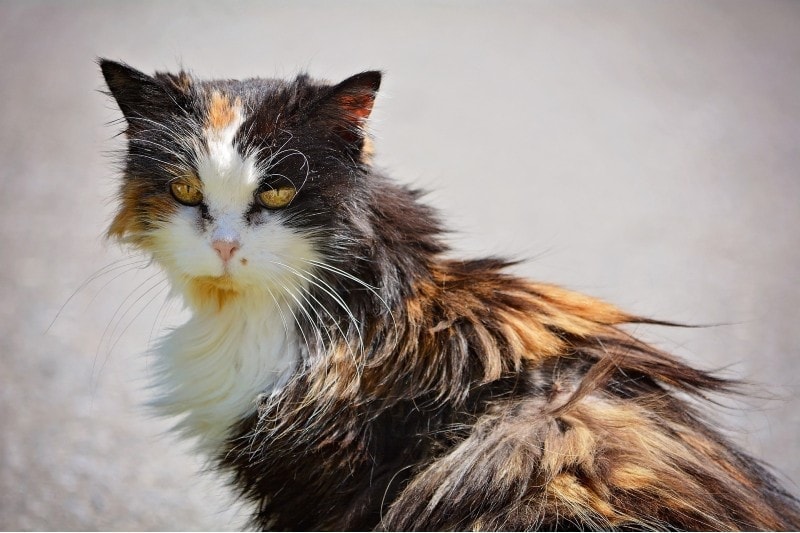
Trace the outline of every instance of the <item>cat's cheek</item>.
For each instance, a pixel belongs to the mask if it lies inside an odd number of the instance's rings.
[[[271,224],[252,234],[247,242],[247,247],[242,250],[242,257],[248,259],[247,266],[254,268],[264,268],[275,271],[293,271],[296,277],[310,269],[309,261],[319,260],[319,255],[316,251],[311,238],[279,224]]]
[[[312,266],[309,261],[318,260],[319,256],[314,250],[313,243],[307,238],[294,234],[287,228],[280,226],[268,229],[262,228],[256,232],[248,232],[243,239],[243,246],[229,266],[229,271],[234,282],[250,290],[262,291],[278,295],[295,288],[307,286]]]
[[[190,213],[181,213],[153,232],[154,248],[152,252],[154,259],[172,274],[182,276],[220,276],[223,272],[223,265],[216,253],[199,230],[196,223],[196,218]]]

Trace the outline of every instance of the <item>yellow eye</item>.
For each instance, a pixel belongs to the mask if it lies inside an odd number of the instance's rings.
[[[264,207],[271,209],[277,209],[287,206],[293,199],[296,195],[297,192],[295,188],[290,186],[282,186],[277,188],[263,191],[258,194],[258,202]]]
[[[196,206],[202,201],[203,195],[198,184],[191,183],[190,181],[182,179],[171,181],[170,186],[170,191],[175,200],[184,205],[191,206]]]

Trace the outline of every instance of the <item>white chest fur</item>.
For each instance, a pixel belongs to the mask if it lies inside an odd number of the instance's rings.
[[[222,310],[196,314],[186,323],[168,334],[162,341],[157,351],[159,362],[157,390],[161,395],[152,403],[161,415],[182,417],[176,428],[184,437],[196,438],[200,450],[210,454],[218,451],[232,425],[255,411],[257,395],[279,385],[293,368],[299,358],[296,334],[293,325],[284,321],[279,309],[273,305],[247,305],[241,302],[233,302]]]

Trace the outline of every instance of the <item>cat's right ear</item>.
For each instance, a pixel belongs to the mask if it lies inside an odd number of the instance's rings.
[[[101,58],[98,62],[110,93],[116,101],[129,125],[129,131],[147,127],[148,121],[157,120],[165,115],[178,111],[180,93],[178,84],[174,82],[168,86],[163,83],[164,75],[150,76],[125,64]]]
[[[325,121],[325,126],[334,132],[349,146],[354,146],[361,150],[366,137],[365,130],[367,120],[371,114],[376,96],[381,83],[382,75],[380,71],[366,71],[350,77],[340,83],[329,88],[315,104],[314,112],[318,119]]]

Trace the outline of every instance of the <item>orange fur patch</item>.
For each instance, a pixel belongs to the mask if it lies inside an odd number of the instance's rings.
[[[149,194],[144,183],[135,179],[129,179],[124,181],[119,194],[119,208],[107,231],[106,236],[122,242],[145,248],[147,243],[147,238],[144,230],[147,222],[166,220],[176,211],[177,205],[165,189],[163,195]]]
[[[228,126],[234,119],[236,115],[235,107],[228,97],[217,91],[214,91],[211,96],[211,99],[206,120],[206,127],[212,130],[221,130]]]
[[[373,159],[374,153],[374,143],[370,137],[364,136],[360,157],[361,162],[365,164],[371,164]]]
[[[420,388],[430,387],[464,373],[464,369],[477,364],[481,369],[481,383],[488,383],[519,371],[526,365],[562,355],[571,350],[567,335],[585,338],[610,333],[609,325],[623,322],[629,317],[610,305],[595,299],[546,285],[537,285],[508,276],[489,265],[480,275],[464,270],[461,264],[444,262],[433,269],[431,277],[419,281],[399,312],[406,317],[405,326],[400,330],[391,328],[367,334],[367,341],[375,334],[384,339],[380,344],[387,349],[371,353],[359,379],[364,389],[379,396],[388,395],[397,386],[397,382],[386,378],[386,364],[394,365],[399,372],[409,371],[408,379]],[[470,349],[464,349],[464,344],[452,343],[454,338],[469,339]],[[340,381],[346,382],[345,375],[355,378],[352,372],[340,373]],[[443,351],[442,346],[453,348],[453,352]]]
[[[240,295],[241,291],[240,287],[227,276],[218,277],[205,276],[201,277],[191,278],[188,282],[188,295],[195,307],[202,307],[215,306],[219,311],[229,302]]]
[[[345,94],[341,95],[337,98],[337,102],[342,109],[357,123],[361,123],[367,119],[371,113],[375,99],[373,93],[360,93],[356,94]]]
[[[134,233],[140,228],[141,224],[137,213],[139,213],[140,195],[138,188],[134,183],[126,183],[120,192],[119,199],[120,204],[117,212],[107,231],[107,237],[123,241],[127,234]]]
[[[581,337],[596,335],[607,331],[607,325],[622,323],[630,317],[611,305],[596,299],[553,286],[529,283],[490,272],[481,279],[464,278],[455,270],[444,268],[433,272],[433,280],[418,285],[418,297],[407,301],[407,312],[409,317],[424,324],[433,309],[440,309],[449,314],[445,320],[432,325],[430,334],[450,335],[448,331],[455,323],[470,324],[471,336],[478,345],[484,367],[484,382],[490,382],[511,371],[519,371],[524,360],[535,361],[562,355],[568,348],[563,338],[557,334],[557,330]],[[430,349],[437,350],[441,343],[433,341]],[[486,302],[493,302],[491,312],[487,309]],[[494,332],[489,328],[496,324]]]

